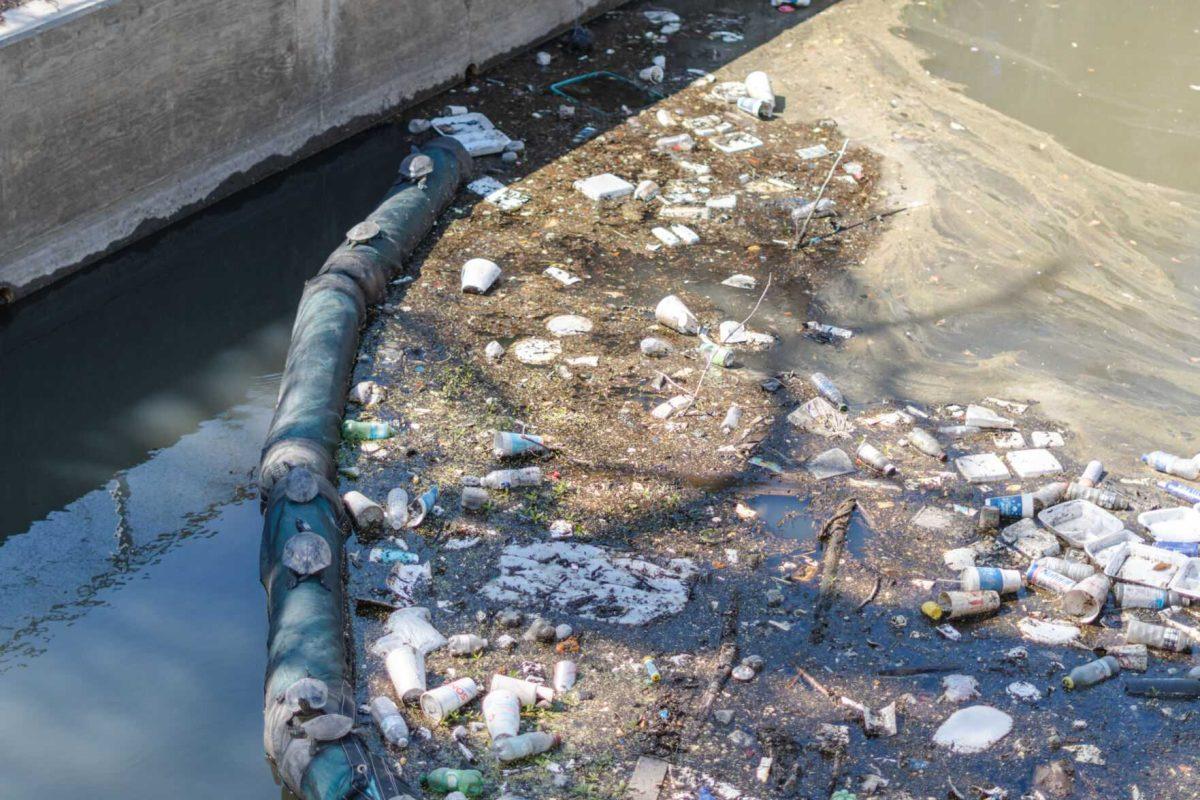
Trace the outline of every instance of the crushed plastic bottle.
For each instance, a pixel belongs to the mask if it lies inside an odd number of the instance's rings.
[[[1034,562],[1034,566],[1040,566],[1066,577],[1075,581],[1082,580],[1093,574],[1096,570],[1091,564],[1080,561],[1070,561],[1066,559],[1057,557],[1041,557]]]
[[[394,702],[386,696],[380,696],[372,699],[369,705],[371,717],[388,743],[400,748],[406,748],[409,742],[409,732],[407,724]]]
[[[409,496],[404,488],[398,487],[390,490],[386,500],[385,518],[388,525],[394,530],[404,529],[408,519]]]
[[[1200,477],[1200,465],[1193,459],[1179,457],[1162,451],[1155,451],[1141,456],[1142,461],[1154,470],[1192,481]]]
[[[810,375],[810,380],[820,395],[824,397],[836,406],[840,411],[844,412],[848,410],[848,405],[842,393],[832,381],[823,373],[817,372]]]
[[[505,490],[513,488],[539,486],[542,482],[542,472],[540,467],[533,466],[521,469],[495,470],[480,479],[480,485],[488,489]]]
[[[1075,667],[1062,680],[1063,687],[1068,690],[1080,689],[1092,686],[1104,681],[1118,674],[1121,669],[1117,659],[1112,655]]]
[[[897,468],[884,454],[871,444],[863,442],[857,450],[856,456],[859,461],[886,476],[891,476],[897,473]]]
[[[505,762],[517,760],[545,752],[561,743],[561,737],[557,734],[535,731],[524,734],[502,738],[493,745],[492,752],[498,760]]]
[[[1095,488],[1084,487],[1077,482],[1071,482],[1066,489],[1065,497],[1070,500],[1085,500],[1105,509],[1117,511],[1130,509],[1131,505],[1128,499],[1114,491]]]

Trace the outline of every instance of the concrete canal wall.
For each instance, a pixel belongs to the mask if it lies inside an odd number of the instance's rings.
[[[467,0],[87,0],[35,1],[6,13],[0,28],[0,302],[27,294],[99,256],[375,122],[388,113],[461,79],[471,65],[482,67],[617,3],[607,0]]]

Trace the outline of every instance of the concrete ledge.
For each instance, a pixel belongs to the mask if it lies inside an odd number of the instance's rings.
[[[447,3],[407,0],[67,0],[56,5],[38,0],[6,13],[0,31],[0,290],[18,298],[165,224],[380,120],[389,113],[460,80],[470,65],[483,67],[565,28],[577,19],[617,5],[615,0],[457,0]]]

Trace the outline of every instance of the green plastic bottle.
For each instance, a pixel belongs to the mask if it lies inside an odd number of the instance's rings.
[[[421,777],[420,782],[422,787],[435,791],[445,793],[453,791],[460,791],[469,796],[473,797],[480,796],[484,790],[484,781],[481,771],[443,768],[436,769]]]
[[[386,439],[394,436],[394,431],[387,422],[369,422],[358,420],[344,420],[341,431],[343,438],[349,440],[371,440]]]

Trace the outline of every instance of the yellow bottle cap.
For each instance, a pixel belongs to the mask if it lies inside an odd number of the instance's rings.
[[[930,618],[935,621],[940,620],[944,613],[942,607],[936,602],[931,600],[922,604],[921,611]]]

